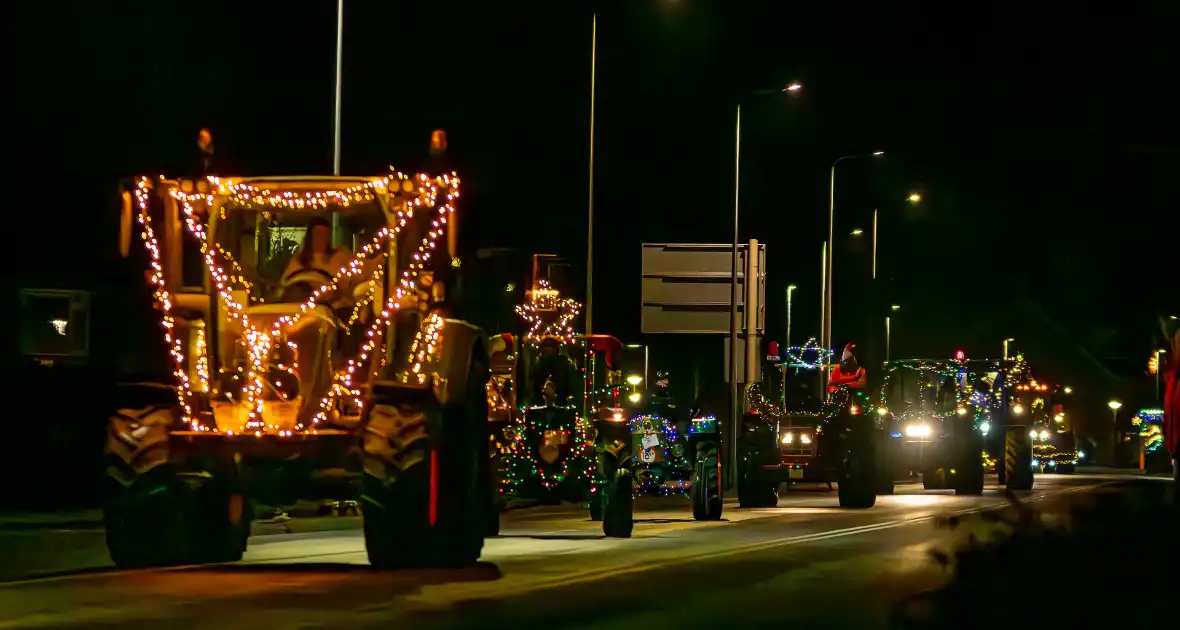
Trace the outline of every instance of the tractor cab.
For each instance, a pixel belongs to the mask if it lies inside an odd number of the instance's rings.
[[[431,272],[421,270],[434,248],[416,246],[439,234],[431,225],[449,214],[449,207],[432,203],[447,178],[435,183],[395,173],[383,178],[305,177],[158,179],[141,178],[130,182],[123,194],[120,247],[125,256],[130,250],[133,220],[146,240],[150,282],[155,286],[183,385],[187,413],[193,430],[284,434],[327,423],[358,422],[365,393],[380,371],[412,371],[415,359],[402,366],[416,342],[423,351],[428,340],[414,338],[425,315],[414,306],[441,297]],[[390,331],[400,326],[406,329],[400,336]],[[406,315],[391,319],[390,310]]]

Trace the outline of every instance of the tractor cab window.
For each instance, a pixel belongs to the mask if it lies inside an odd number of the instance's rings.
[[[335,240],[343,244],[337,260],[350,260],[385,227],[384,215],[376,204],[357,204],[339,213],[319,213],[297,210],[275,211],[235,208],[224,208],[216,230],[216,239],[220,248],[227,254],[234,271],[250,283],[251,300],[275,301],[280,298],[285,273],[304,245],[309,226],[317,219],[330,225],[335,217],[339,228]]]

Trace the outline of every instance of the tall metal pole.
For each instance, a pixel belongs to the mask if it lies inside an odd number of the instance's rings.
[[[821,260],[821,298],[820,302],[821,310],[821,329],[820,336],[821,354],[816,363],[821,363],[826,364],[828,347],[824,342],[824,324],[826,321],[826,301],[828,244],[825,240],[822,247]],[[823,401],[826,369],[821,365],[817,372],[819,383],[820,397]]]
[[[824,323],[823,344],[824,349],[830,349],[832,345],[832,325],[834,250],[834,182],[836,166],[834,162],[830,170],[829,209],[829,223],[828,242],[830,250],[827,256],[826,289],[826,319]],[[826,384],[827,377],[825,368],[822,382]]]
[[[745,332],[745,364],[743,384],[753,383],[758,381],[757,377],[760,345],[758,341],[759,279],[761,272],[759,264],[760,260],[758,240],[752,238],[748,243],[744,278],[745,298],[744,306]],[[744,388],[742,394],[744,399]]]
[[[887,363],[890,359],[891,326],[891,320],[890,316],[886,316],[885,321],[885,333],[886,331],[885,340],[885,360]]]
[[[334,144],[333,175],[339,176],[341,171],[341,114],[342,92],[342,67],[344,0],[338,0],[337,24],[336,60],[335,95],[334,118]]]
[[[736,445],[740,412],[739,389],[736,371],[737,367],[737,338],[738,320],[737,311],[738,289],[737,281],[738,267],[739,192],[740,188],[740,103],[736,110],[735,139],[735,174],[734,221],[731,279],[731,296],[729,365],[730,383],[730,427],[725,437],[729,440],[729,446],[724,452],[728,455],[729,463],[730,481],[735,483],[737,476]]]
[[[878,234],[878,209],[874,209],[873,220],[872,251],[872,280],[876,281],[877,273],[877,256]]]
[[[588,213],[587,262],[586,298],[586,334],[588,338],[592,333],[593,294],[594,207],[594,148],[596,84],[596,47],[597,17],[595,12],[592,17],[591,63],[590,110],[589,161]]]
[[[785,345],[789,349],[791,345],[792,306],[792,293],[797,287],[794,285],[789,285],[787,289],[786,301],[787,317],[787,321]]]

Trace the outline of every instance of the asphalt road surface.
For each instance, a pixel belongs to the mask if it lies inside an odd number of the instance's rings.
[[[0,533],[0,628],[58,628],[281,629],[398,627],[427,628],[670,628],[775,627],[794,622],[808,628],[886,627],[891,608],[906,596],[938,587],[948,579],[943,568],[930,559],[932,550],[948,549],[963,530],[937,527],[947,516],[978,520],[977,533],[988,527],[975,515],[1008,503],[994,485],[981,497],[956,497],[950,492],[923,491],[919,485],[902,485],[895,496],[880,497],[874,510],[838,509],[835,493],[819,488],[783,496],[777,508],[743,510],[728,502],[722,522],[694,523],[686,503],[675,499],[638,512],[633,539],[606,539],[585,514],[544,508],[505,513],[501,536],[487,541],[480,565],[464,570],[379,572],[368,567],[362,537],[354,521],[340,520],[331,531],[272,533],[253,537],[244,561],[230,565],[119,572],[108,565],[100,531],[23,531]],[[1022,499],[1045,507],[1110,485],[1115,477],[1095,475],[1045,476]],[[58,573],[30,578],[31,571]]]

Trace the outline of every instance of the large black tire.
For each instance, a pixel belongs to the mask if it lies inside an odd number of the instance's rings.
[[[984,486],[984,470],[981,452],[976,452],[973,457],[964,462],[956,470],[954,481],[954,487],[956,495],[975,496],[983,494]]]
[[[1033,486],[1034,472],[1032,468],[1033,452],[1032,441],[1027,428],[1019,427],[1008,427],[1005,433],[1005,452],[1004,463],[1007,488],[1011,490],[1031,490]]]
[[[778,483],[770,478],[764,472],[756,470],[745,470],[740,476],[738,484],[738,503],[740,508],[758,508],[777,507],[778,501]]]
[[[142,407],[119,409],[109,420],[106,447],[106,495],[103,506],[106,542],[112,561],[122,568],[229,562],[240,560],[246,547],[253,510],[240,492],[234,467],[225,461],[219,470],[214,461],[200,462],[182,473],[169,459],[169,432],[174,423],[175,387],[146,387],[128,388],[126,404],[148,403]]]
[[[873,455],[871,443],[859,436],[852,436],[840,467],[837,488],[839,504],[842,508],[863,509],[873,508],[876,501],[875,483],[876,465]]]
[[[603,505],[602,496],[604,485],[599,484],[595,491],[590,494],[587,504],[590,520],[594,522],[598,522],[603,520]]]
[[[447,568],[471,565],[478,560],[486,535],[491,529],[490,475],[482,474],[487,468],[486,436],[487,410],[485,387],[488,375],[486,364],[474,359],[468,374],[465,394],[461,401],[446,408],[431,410],[420,404],[400,404],[378,398],[369,411],[362,437],[363,475],[361,493],[364,532],[370,564],[381,569],[414,568]]]
[[[247,544],[251,512],[249,504],[240,493],[230,493],[228,486],[216,478],[182,477],[169,465],[163,465],[139,478],[128,488],[117,483],[113,494],[104,507],[105,537],[111,559],[117,567],[128,568],[233,562],[241,559]]]
[[[633,508],[634,478],[630,471],[619,470],[615,479],[604,485],[602,526],[604,535],[608,537],[619,538],[631,538],[634,526]]]
[[[922,482],[924,490],[940,490],[946,488],[944,473],[943,469],[935,468],[928,468],[922,472]]]
[[[700,521],[713,521],[721,519],[723,506],[720,482],[720,474],[717,443],[712,441],[701,441],[696,446],[696,455],[691,490],[691,497],[694,519]]]

